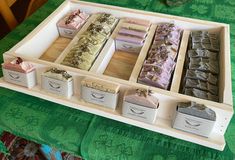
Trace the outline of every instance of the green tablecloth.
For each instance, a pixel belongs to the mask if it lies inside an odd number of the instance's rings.
[[[41,143],[46,143],[58,148],[78,155],[81,154],[88,160],[95,159],[99,160],[103,159],[112,160],[127,160],[132,159],[136,160],[141,159],[161,160],[165,159],[169,160],[194,159],[218,159],[222,160],[235,158],[235,118],[233,118],[225,135],[227,143],[226,149],[222,152],[207,148],[194,144],[135,127],[118,122],[110,120],[72,109],[33,97],[5,89],[0,88],[0,128],[6,130],[23,137]],[[194,0],[182,6],[171,8],[165,6],[162,0],[121,0],[117,1],[103,0],[87,0],[89,1],[145,10],[196,18],[228,23],[231,25],[231,45],[232,69],[232,73],[235,73],[235,58],[234,54],[235,50],[234,46],[235,38],[235,0],[229,0],[222,1],[218,0]],[[0,41],[0,54],[9,49],[31,31],[57,7],[64,1],[62,0],[50,0],[47,4],[42,7],[39,11],[23,23],[7,36]],[[234,86],[235,78],[233,75],[233,93],[235,93]],[[2,63],[2,56],[0,59]]]

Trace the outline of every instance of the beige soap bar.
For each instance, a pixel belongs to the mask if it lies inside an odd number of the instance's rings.
[[[120,86],[118,84],[112,83],[109,82],[96,79],[87,78],[82,81],[82,85],[87,87],[96,89],[102,91],[116,94],[117,92],[118,94]]]

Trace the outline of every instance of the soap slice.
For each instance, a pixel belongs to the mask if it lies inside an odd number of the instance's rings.
[[[68,14],[57,23],[58,26],[61,27],[71,29],[77,29],[81,28],[84,23],[85,23],[89,16],[87,13],[83,12],[78,9],[79,10],[76,10]]]
[[[146,20],[139,19],[133,18],[125,18],[124,21],[126,23],[128,23],[140,25],[148,27],[150,27],[151,23],[150,21]]]
[[[127,90],[125,94],[124,99],[127,102],[132,103],[134,104],[143,106],[151,108],[158,108],[159,104],[159,102],[157,98],[153,96],[152,95],[151,93],[146,90],[142,89],[130,89],[132,90]]]
[[[182,102],[178,104],[177,108],[178,112],[179,112],[190,115],[198,117],[205,119],[212,120],[210,121],[215,121],[216,119],[216,114],[213,110],[209,108],[204,105],[195,103],[196,102]]]
[[[133,30],[143,32],[148,32],[149,28],[150,27],[144,26],[143,26],[135,24],[125,23],[126,22],[122,23],[122,28]]]
[[[18,72],[24,73],[28,73],[34,70],[35,70],[35,68],[31,63],[25,62],[19,57],[18,57],[10,62],[6,62],[2,65],[4,69],[6,69]]]
[[[127,35],[136,37],[140,38],[145,39],[145,37],[146,37],[148,33],[146,32],[141,32],[133,30],[122,28],[121,28],[118,33],[119,34],[123,35]]]
[[[137,44],[143,45],[145,40],[140,38],[128,36],[122,35],[117,35],[116,38],[116,40],[128,42],[132,43]]]
[[[106,92],[117,94],[119,91],[120,85],[113,83],[111,83],[109,82],[96,79],[89,78],[85,78],[81,83],[82,83],[82,85],[87,87],[95,89]]]
[[[47,77],[52,78],[63,81],[70,81],[72,80],[72,76],[65,71],[66,70],[61,70],[56,68],[52,68],[43,73],[44,76]]]

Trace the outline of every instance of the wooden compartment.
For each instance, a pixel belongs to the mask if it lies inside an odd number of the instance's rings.
[[[132,74],[137,66],[140,66],[140,57],[145,57],[152,41],[156,29],[156,25],[154,24],[152,24],[150,28],[144,44],[140,52],[138,53],[133,53],[129,52],[121,51],[116,50],[115,45],[115,41],[116,40],[112,39],[113,42],[111,47],[113,48],[113,55],[108,65],[103,74],[109,76],[118,78],[126,80],[129,80],[132,76]],[[115,33],[114,31],[113,39],[116,35],[120,28],[120,25],[118,25],[116,31]]]
[[[71,0],[66,1],[26,37],[11,49],[4,54],[4,61],[17,57],[22,57],[24,60],[29,61],[36,66],[37,74],[37,85],[31,89],[29,89],[8,83],[1,79],[0,86],[38,97],[47,100],[73,108],[133,125],[167,135],[184,140],[219,150],[223,150],[226,143],[224,138],[224,134],[233,115],[232,92],[231,85],[230,50],[229,25],[225,24],[205,21],[155,13],[124,8],[86,2]],[[73,43],[74,39],[70,42],[66,40],[66,44],[59,36],[56,26],[56,22],[66,13],[77,8],[78,8],[88,13],[107,12],[119,18],[126,17],[140,18],[149,20],[156,25],[163,22],[173,22],[185,30],[183,35],[176,66],[170,91],[168,91],[136,83],[136,79],[142,66],[144,58],[146,57],[147,51],[151,43],[151,37],[145,44],[138,56],[128,55],[125,53],[115,52],[115,47],[114,36],[117,31],[118,26],[107,41],[92,67],[90,71],[86,71],[62,65],[58,63],[66,51]],[[220,101],[219,103],[184,95],[178,93],[182,76],[183,69],[189,34],[192,30],[207,30],[220,34],[220,69],[219,92]],[[215,111],[217,116],[214,128],[210,137],[206,138],[181,131],[172,128],[172,121],[176,108],[178,102],[188,102],[193,101],[200,104],[203,104]],[[149,124],[123,117],[121,113],[122,101],[125,90],[131,88],[143,88],[152,90],[154,94],[159,100],[159,109],[156,122],[153,124]],[[96,78],[101,80],[120,84],[120,93],[118,105],[115,111],[96,105],[84,102],[80,97],[81,81],[86,77]],[[68,71],[74,78],[74,88],[75,94],[69,99],[47,93],[41,89],[41,85],[40,74],[50,67],[54,67]],[[121,68],[114,68],[120,64],[123,58],[123,62],[128,61],[129,63]],[[119,75],[119,70],[125,70],[125,66],[129,67],[128,72]]]

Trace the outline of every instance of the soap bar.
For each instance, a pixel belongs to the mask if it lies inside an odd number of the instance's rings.
[[[120,35],[127,35],[140,38],[145,39],[146,35],[147,37],[147,32],[140,32],[133,30],[129,29],[121,28],[118,33]]]
[[[120,31],[119,29],[118,33],[116,37],[115,36],[116,50],[118,50],[135,53],[139,53],[142,48],[143,44],[144,45],[146,38],[148,34],[149,29],[151,25],[151,22],[146,20],[138,19],[126,18],[121,20]]]
[[[143,64],[143,66],[139,75],[138,82],[164,89],[168,89],[170,85],[170,82],[176,63],[175,61],[178,53],[180,39],[182,30],[178,27],[173,24],[169,23],[165,23],[163,24],[159,24],[157,27],[155,34],[154,40]],[[150,70],[150,66],[152,66],[151,71]]]
[[[6,62],[2,64],[4,65],[2,65],[4,69],[6,69],[18,72],[24,73],[28,73],[34,70],[35,70],[34,64],[33,66],[31,63],[29,63],[24,61],[19,57],[17,57],[17,58],[11,61],[12,62]]]
[[[193,57],[190,58],[189,69],[204,71],[209,72],[210,72],[214,74],[218,74],[219,72],[219,66],[218,61],[213,60],[204,58],[191,58]]]
[[[216,121],[216,113],[211,109],[202,104],[198,104],[194,102],[180,102],[179,104],[178,102],[177,108],[178,112],[184,113],[190,115],[197,117],[204,118],[202,119],[207,119],[212,121]]]
[[[4,80],[10,83],[22,86],[29,88],[31,88],[35,86],[37,82],[36,79],[36,69],[34,65],[28,62],[24,61],[19,57],[16,58],[10,61],[5,62],[2,64],[2,68],[3,72]]]
[[[85,79],[81,82],[83,86],[84,86],[95,89],[106,92],[113,93],[115,94],[119,92],[119,90],[120,86],[118,84],[112,83],[105,81],[103,81],[96,79],[87,78]]]
[[[60,70],[56,68],[52,68],[43,73],[44,76],[47,77],[52,78],[63,81],[70,81],[72,80],[72,76],[69,74],[64,70]]]
[[[81,28],[81,26],[85,23],[89,16],[89,15],[84,12],[83,12],[78,9],[79,10],[76,10],[70,13],[60,20],[57,24],[60,28],[61,27],[72,29],[77,29]]]
[[[185,88],[184,90],[184,94],[192,96],[203,99],[205,99],[218,102],[219,101],[219,97],[210,93],[210,92],[199,90],[201,89],[191,88]]]
[[[98,17],[96,19],[93,23],[99,25],[105,26],[106,24],[112,31],[113,29],[116,25],[118,21],[118,19],[112,15],[107,13],[98,13]]]
[[[44,91],[45,89],[45,91],[56,95],[65,97],[70,98],[73,94],[73,77],[64,70],[61,70],[56,68],[52,68],[50,69],[49,69],[43,73],[42,72],[41,79],[41,86]]]
[[[194,102],[179,102],[176,109],[175,117],[173,120],[173,128],[177,129],[198,135],[206,137],[210,137],[211,131],[213,130],[216,120],[216,112],[202,104],[198,104]]]
[[[195,32],[191,32],[192,45],[192,49],[205,49],[214,51],[218,52],[220,48],[219,44],[218,35],[214,33],[210,33],[207,31],[193,31]]]
[[[164,89],[168,89],[169,85],[169,76],[160,77],[158,74],[154,73],[141,71],[140,76],[138,78],[138,83],[148,84],[149,85],[160,88]]]
[[[97,24],[93,23],[88,27],[87,31],[93,34],[94,36],[94,34],[98,35],[96,34],[101,34],[106,37],[106,38],[110,36],[112,28],[106,24]]]
[[[144,26],[136,24],[127,23],[123,23],[122,25],[122,29],[123,28],[131,30],[143,32],[147,32],[149,30],[149,26]]]
[[[214,75],[210,73],[197,70],[190,70],[189,68],[186,72],[186,76],[185,77],[187,78],[196,79],[211,83],[211,84],[216,85],[218,81],[218,80],[217,76]]]
[[[151,95],[151,92],[144,89],[131,89],[133,90],[129,90],[125,93],[124,100],[124,101],[139,105],[146,107],[153,108],[158,108],[159,103],[157,98]]]
[[[126,23],[135,24],[144,26],[149,27],[151,26],[151,22],[147,20],[140,19],[134,18],[125,18],[124,21]]]
[[[159,102],[157,98],[157,97],[154,96],[151,91],[144,89],[128,89],[125,93],[123,102],[122,111],[122,115],[126,117],[140,121],[147,123],[154,123],[156,119],[157,113],[159,106]]]
[[[82,27],[85,23],[89,17],[90,16],[86,13],[81,11],[82,10],[78,10],[80,9],[73,11],[68,14],[57,22],[57,26],[60,36],[62,36],[68,38],[73,38]]]
[[[202,57],[200,58],[207,58],[215,60],[219,59],[218,58],[218,53],[207,50],[195,49],[197,50],[188,50],[188,57],[198,58]]]
[[[96,58],[100,52],[105,42],[106,42],[118,20],[118,19],[109,14],[102,13],[98,13],[98,15],[94,20],[89,26],[86,31],[79,35],[78,36],[78,41],[72,46],[70,50],[62,61],[61,64],[77,68],[84,70],[89,70],[91,67]]]
[[[128,36],[122,35],[117,35],[116,38],[116,40],[128,42],[138,44],[143,45],[144,41],[145,40],[140,38]]]
[[[84,101],[98,105],[103,106],[110,109],[115,110],[116,106],[117,106],[118,100],[119,95],[120,85],[115,83],[105,81],[97,79],[90,78],[86,78],[82,80],[81,85],[81,96]]]
[[[187,78],[186,80],[185,87],[192,88],[197,88],[201,90],[207,91],[214,95],[218,95],[218,87],[209,83],[198,80],[192,79]]]

